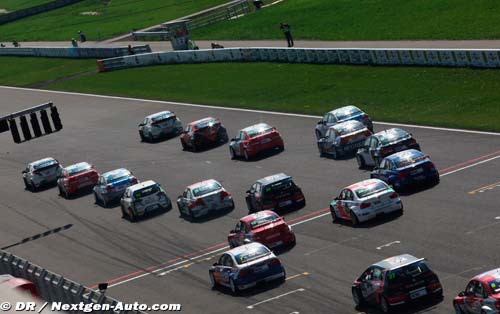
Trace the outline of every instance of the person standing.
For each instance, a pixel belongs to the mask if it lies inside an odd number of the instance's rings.
[[[280,25],[280,28],[283,32],[285,36],[287,41],[288,47],[292,47],[294,46],[294,42],[291,33],[291,28],[289,24],[287,23],[283,23],[283,21]]]
[[[80,38],[80,42],[82,43],[86,42],[86,38],[85,34],[81,31],[78,31],[79,36]]]

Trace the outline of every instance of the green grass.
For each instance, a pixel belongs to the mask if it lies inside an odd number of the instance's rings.
[[[494,131],[500,131],[500,71],[457,68],[390,67],[256,63],[220,63],[212,64],[160,66],[131,69],[85,76],[48,85],[47,88],[74,91],[154,99],[191,102],[205,104],[311,114],[322,114],[327,111],[346,104],[354,104],[366,110],[376,120]]]
[[[52,1],[50,0],[0,0],[0,9],[4,9],[10,12],[16,10],[23,9],[39,5],[45,3]]]
[[[279,23],[284,20],[290,24],[294,38],[322,40],[389,40],[414,39],[500,39],[500,2],[496,0],[366,0],[287,0],[281,3],[238,19],[222,22],[206,28],[194,30],[194,39],[214,39],[218,40],[229,39],[239,40],[244,39],[283,39],[284,37],[279,28]]]
[[[34,84],[87,72],[96,69],[96,61],[87,59],[77,60],[49,58],[12,57],[1,56],[0,59],[1,68],[0,69],[0,85],[26,86],[30,86]]]
[[[77,36],[78,30],[82,30],[87,36],[88,40],[104,39],[129,32],[133,29],[139,29],[171,20],[226,2],[225,0],[104,0],[86,0],[66,7],[29,17],[0,26],[0,41],[10,41],[14,40],[21,41],[68,40]],[[82,15],[83,12],[99,12],[98,16]]]

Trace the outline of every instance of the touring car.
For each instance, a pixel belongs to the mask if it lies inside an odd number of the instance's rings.
[[[62,172],[62,167],[58,161],[51,157],[49,157],[29,163],[26,169],[22,171],[22,176],[26,189],[30,189],[34,191],[40,188],[40,187],[55,184]]]
[[[189,150],[196,151],[205,146],[218,143],[226,143],[228,140],[227,132],[220,119],[216,118],[208,117],[203,119],[189,123],[186,127],[180,138],[181,144],[184,150]]]
[[[234,209],[234,202],[231,194],[217,181],[213,179],[210,179],[193,184],[187,187],[184,191],[182,195],[177,198],[177,205],[181,215],[190,217],[192,219],[211,214],[218,211]]]
[[[301,208],[305,206],[306,202],[305,197],[300,187],[295,184],[291,176],[287,175],[284,173],[280,173],[257,180],[247,192],[246,201],[249,212],[251,213],[263,210],[271,210],[275,211],[286,208],[293,207]]]
[[[240,219],[234,230],[231,230],[228,236],[228,242],[231,248],[251,242],[258,242],[267,246],[268,248],[273,249],[277,247],[290,247],[295,245],[296,240],[295,235],[291,227],[285,222],[283,217],[281,217],[272,211],[266,210],[251,214]]]
[[[326,133],[330,127],[336,124],[352,120],[360,121],[373,133],[373,124],[371,118],[364,112],[355,106],[345,106],[331,111],[326,113],[321,120],[319,120],[316,126],[315,130],[316,138],[318,139],[325,136]]]
[[[96,204],[100,204],[106,208],[108,204],[121,198],[126,188],[139,182],[137,178],[128,170],[124,168],[120,168],[104,173],[100,175],[97,184],[93,188],[95,200]]]
[[[373,167],[378,166],[381,160],[385,157],[397,152],[408,149],[413,149],[420,150],[420,146],[412,135],[404,130],[397,128],[393,128],[379,132],[378,132],[367,138],[363,146],[357,151],[356,156],[357,162],[360,169],[368,167]]]
[[[141,141],[149,141],[151,142],[160,138],[170,136],[174,136],[182,133],[183,129],[181,120],[173,113],[169,111],[162,111],[145,117],[142,123],[139,124],[139,133]]]
[[[57,182],[60,194],[66,198],[68,198],[80,190],[88,188],[92,188],[97,182],[99,175],[98,171],[90,164],[87,162],[81,162],[65,167],[62,171],[62,173]]]
[[[375,218],[378,216],[395,212],[403,213],[403,205],[397,192],[396,192],[383,181],[376,179],[369,179],[351,185],[346,187],[341,191],[339,196],[335,197],[330,204],[330,210],[333,222],[335,222],[339,219],[350,221],[355,226],[362,222]]]
[[[460,292],[453,300],[453,304],[456,314],[496,314],[500,313],[500,267],[483,273],[472,278],[467,285],[464,291]]]
[[[442,299],[443,291],[441,284],[438,277],[428,266],[423,258],[417,258],[408,254],[404,254],[397,256],[391,257],[374,264],[364,271],[358,279],[356,279],[352,286],[352,295],[354,302],[357,307],[365,305],[376,305],[384,313],[388,313],[397,306],[413,302],[417,302],[424,298],[431,298]]]
[[[171,200],[168,197],[165,191],[161,186],[161,185],[152,180],[148,180],[131,186],[126,189],[120,201],[122,214],[122,218],[128,217],[130,221],[136,221],[141,216],[154,211],[161,210],[165,211],[172,208]]]
[[[13,276],[9,274],[0,274],[0,287],[6,287],[10,289],[16,289],[29,295],[35,298],[40,298],[40,294],[36,286],[33,282],[23,278]]]
[[[258,284],[278,280],[284,281],[286,277],[285,270],[280,260],[265,246],[257,242],[253,242],[232,249],[222,254],[218,260],[209,270],[209,276],[212,289],[216,289],[219,285],[229,287],[234,295],[239,291],[250,288]]]
[[[335,159],[339,157],[351,154],[357,151],[364,143],[367,137],[371,136],[371,133],[361,122],[353,120],[340,123],[330,127],[324,136],[317,140],[317,143],[320,155],[329,154]]]
[[[253,158],[260,153],[272,149],[280,151],[284,151],[284,143],[280,134],[277,129],[265,123],[260,123],[240,130],[237,136],[231,139],[229,148],[231,159],[235,159],[237,157],[242,157],[246,160]]]
[[[380,166],[374,169],[371,173],[371,177],[380,179],[392,186],[397,190],[402,190],[411,186],[426,184],[438,184],[440,180],[439,173],[435,166],[428,156],[419,151],[414,149],[410,149],[393,154],[385,158],[381,161]]]

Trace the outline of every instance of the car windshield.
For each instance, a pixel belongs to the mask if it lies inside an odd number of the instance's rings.
[[[271,197],[277,195],[283,194],[295,185],[291,178],[287,178],[267,185],[263,188],[264,196],[265,197]]]
[[[163,114],[162,114],[155,116],[151,118],[153,122],[157,122],[173,118],[176,117],[171,113],[165,113]]]
[[[494,294],[500,293],[500,278],[497,278],[493,280],[488,282],[488,285],[493,293]]]
[[[119,181],[130,176],[130,172],[129,172],[125,170],[121,170],[119,171],[114,171],[104,175],[107,183],[111,183],[114,182]]]
[[[387,272],[387,278],[390,286],[399,285],[405,285],[412,282],[415,278],[429,271],[428,267],[423,260],[422,260]]]
[[[358,198],[364,198],[374,194],[378,193],[387,189],[387,185],[381,181],[377,181],[379,182],[373,182],[367,185],[361,187],[355,190],[355,192]]]
[[[66,170],[67,170],[69,175],[71,176],[87,171],[91,169],[91,165],[87,163],[80,163],[67,167]]]
[[[219,122],[215,119],[207,119],[202,121],[198,123],[197,123],[195,127],[198,129],[201,129],[212,126],[217,124]]]
[[[397,168],[402,168],[427,158],[427,157],[420,152],[415,150],[416,151],[409,151],[405,152],[402,154],[398,154],[398,158],[394,160],[395,163]]]
[[[251,260],[253,260],[262,257],[266,255],[270,252],[265,246],[260,246],[256,247],[252,247],[249,249],[243,251],[235,255],[235,257],[237,264],[243,264]]]
[[[139,199],[156,193],[160,192],[160,188],[156,183],[155,185],[149,186],[141,189],[134,192],[133,195],[135,199]]]
[[[355,107],[344,107],[346,108],[341,108],[334,111],[334,114],[339,121],[346,120],[358,115],[362,114],[361,110]]]
[[[272,127],[264,123],[261,123],[246,129],[245,131],[247,132],[250,137],[250,138],[263,134],[271,132],[273,129]]]
[[[193,195],[196,197],[211,193],[215,191],[219,191],[222,187],[218,182],[214,181],[209,181],[208,182],[204,182],[204,183],[199,185],[195,188],[193,188]]]
[[[400,141],[410,136],[410,134],[404,130],[395,128],[396,129],[391,129],[386,132],[377,135],[378,139],[379,139],[382,146],[386,145],[390,143]]]
[[[362,123],[353,121],[349,121],[349,122],[339,124],[333,127],[337,132],[340,136],[346,135],[352,133],[362,130],[365,126]]]
[[[45,170],[54,167],[56,167],[58,163],[54,160],[47,160],[40,163],[33,165],[33,169],[36,171],[37,170]]]
[[[267,224],[275,220],[280,218],[277,214],[270,212],[263,212],[265,213],[261,213],[254,215],[254,219],[252,219],[249,223],[251,227],[251,229],[256,229],[263,225]]]

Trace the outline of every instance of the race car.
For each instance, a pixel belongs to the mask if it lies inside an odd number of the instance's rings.
[[[247,192],[246,201],[249,212],[251,213],[263,210],[271,210],[275,211],[286,208],[293,207],[302,208],[306,205],[305,197],[300,187],[295,184],[291,176],[289,176],[283,173],[280,173],[257,180]]]
[[[231,248],[253,242],[258,242],[267,246],[268,248],[273,249],[277,247],[290,247],[295,245],[296,241],[295,235],[291,227],[285,222],[283,217],[281,217],[272,211],[266,210],[242,217],[237,224],[234,230],[231,230],[228,236],[228,243]]]
[[[181,196],[177,197],[177,204],[179,211],[182,216],[187,216],[193,219],[208,215],[215,212],[230,209],[234,209],[234,202],[231,193],[227,192],[223,186],[217,181],[213,179],[210,179],[193,184],[187,187]]]
[[[97,184],[99,173],[95,170],[93,166],[87,162],[81,162],[76,164],[69,166],[63,169],[60,177],[57,181],[58,186],[60,195],[65,196],[63,197],[68,198],[72,195],[78,191],[86,188],[90,188]]]
[[[428,266],[423,258],[420,259],[408,254],[404,254],[385,259],[369,267],[352,285],[352,295],[355,305],[358,307],[365,305],[374,305],[378,306],[382,313],[388,313],[396,306],[419,301],[423,298],[430,298],[442,299],[443,291],[441,284],[438,277]]]
[[[335,222],[339,219],[348,220],[355,226],[362,222],[375,218],[380,215],[388,214],[394,212],[399,212],[401,215],[403,211],[403,205],[397,192],[396,192],[383,181],[376,179],[369,179],[351,185],[343,189],[338,196],[333,199],[330,204],[330,210],[333,222]]]
[[[373,124],[371,118],[365,113],[361,110],[355,106],[350,105],[336,109],[326,113],[321,120],[319,120],[316,126],[315,130],[316,138],[319,139],[324,136],[330,127],[339,123],[345,122],[350,120],[354,120],[362,122],[372,133],[373,131]]]
[[[152,142],[158,139],[170,136],[174,136],[182,133],[183,129],[181,121],[175,114],[169,111],[163,111],[145,117],[142,123],[139,124],[139,133],[141,141],[148,141]]]
[[[26,169],[22,171],[22,176],[26,189],[34,191],[38,189],[43,186],[51,185],[56,183],[58,178],[62,172],[62,167],[58,161],[51,157],[49,157],[29,163]]]
[[[247,160],[251,159],[261,152],[273,149],[280,151],[284,151],[284,143],[279,132],[274,128],[265,123],[260,123],[240,130],[237,136],[231,139],[229,148],[231,159],[235,159],[237,157],[243,157]]]
[[[168,197],[165,191],[161,186],[161,185],[152,180],[148,180],[131,186],[126,189],[120,201],[122,214],[122,218],[128,217],[130,221],[136,221],[139,217],[151,212],[158,210],[166,211],[172,208],[171,200]]]
[[[37,299],[40,298],[40,293],[36,286],[33,282],[23,278],[13,276],[9,274],[0,274],[0,287],[5,287],[9,289],[16,289],[33,297]]]
[[[321,157],[325,154],[330,154],[335,160],[339,157],[351,154],[357,151],[357,149],[363,145],[367,137],[368,137],[372,134],[361,122],[353,120],[340,123],[330,127],[324,136],[317,140],[318,147]]]
[[[202,146],[206,146],[210,144],[221,143],[226,143],[228,140],[227,132],[220,119],[216,118],[208,117],[188,124],[180,138],[181,144],[184,150],[189,150],[195,151],[199,150]]]
[[[483,273],[472,278],[467,285],[464,291],[460,292],[453,300],[453,304],[456,314],[496,314],[500,313],[500,267]]]
[[[286,277],[285,270],[280,260],[265,246],[257,242],[253,242],[232,249],[221,255],[218,261],[209,270],[209,276],[212,289],[216,289],[219,285],[229,287],[234,295],[241,290],[248,289],[262,282],[268,282],[276,280],[284,281]]]
[[[397,152],[408,149],[413,149],[420,150],[420,146],[410,133],[398,128],[393,128],[379,132],[378,132],[367,138],[363,146],[357,151],[356,156],[357,162],[360,169],[368,167],[374,167],[378,166],[383,158]]]
[[[95,200],[96,204],[100,204],[104,207],[106,207],[112,202],[120,199],[124,192],[126,188],[139,182],[137,178],[128,170],[124,168],[120,168],[105,173],[99,176],[97,184],[93,188]]]
[[[370,174],[371,178],[377,178],[384,181],[388,184],[392,186],[397,190],[403,190],[411,186],[420,185],[425,183],[434,185],[439,183],[440,179],[439,172],[428,156],[419,151],[414,149],[410,149],[393,154],[385,158],[381,161],[380,166],[374,169]]]

